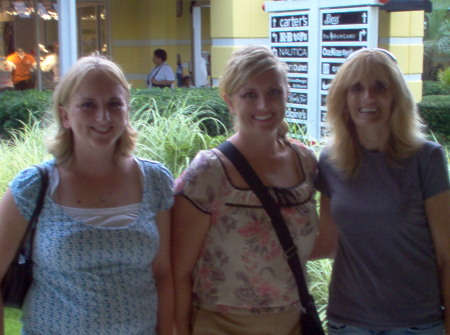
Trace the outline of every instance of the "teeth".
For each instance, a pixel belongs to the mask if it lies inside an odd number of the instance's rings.
[[[270,119],[273,116],[270,114],[266,114],[268,115],[258,115],[253,117],[257,120],[261,120],[262,121]]]
[[[363,113],[372,113],[377,111],[377,109],[375,108],[364,108],[360,109],[360,112]]]
[[[100,132],[107,133],[105,132],[109,131],[110,128],[93,128],[96,130]]]

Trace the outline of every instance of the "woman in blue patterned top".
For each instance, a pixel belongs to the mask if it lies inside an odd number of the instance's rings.
[[[138,134],[129,123],[130,92],[128,84],[121,69],[114,63],[102,57],[86,57],[80,59],[67,73],[55,91],[53,110],[58,130],[48,147],[55,159],[43,163],[49,173],[49,185],[37,227],[33,249],[34,272],[32,285],[25,300],[22,319],[24,335],[51,334],[125,334],[129,335],[172,334],[173,290],[169,248],[170,224],[170,208],[173,203],[171,174],[162,164],[132,156]],[[33,167],[20,172],[10,185],[0,204],[0,279],[4,276],[24,233],[35,205],[41,181],[37,169]]]

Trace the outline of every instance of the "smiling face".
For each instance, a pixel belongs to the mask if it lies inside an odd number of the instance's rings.
[[[101,71],[93,70],[86,75],[76,91],[72,95],[65,106],[60,106],[59,110],[63,126],[72,131],[75,150],[75,152],[80,152],[80,150],[109,149],[114,152],[117,142],[124,132],[128,122],[128,102],[126,89],[117,82]]]
[[[238,127],[238,131],[252,133],[269,132],[276,133],[285,116],[288,89],[286,84],[281,75],[275,70],[268,70],[248,81],[230,96],[226,95],[224,97],[230,111],[237,119]]]
[[[354,124],[359,135],[363,134],[366,131],[375,130],[379,131],[380,135],[389,133],[389,120],[392,112],[393,100],[393,94],[388,82],[372,71],[371,73],[352,84],[349,88],[346,95],[346,101],[350,116]]]

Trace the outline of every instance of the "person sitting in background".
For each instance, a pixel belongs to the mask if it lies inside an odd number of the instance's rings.
[[[165,50],[161,49],[155,49],[153,56],[153,63],[155,64],[155,68],[148,75],[146,83],[148,88],[156,87],[161,88],[171,88],[175,80],[174,74],[172,69],[166,62],[167,58],[167,54]]]
[[[195,87],[192,82],[192,77],[188,75],[187,75],[183,77],[182,82],[182,86],[180,87],[191,88],[195,88]]]
[[[62,78],[53,95],[53,113],[56,120],[57,133],[48,144],[48,150],[55,158],[43,163],[49,175],[49,185],[36,229],[33,247],[33,281],[22,308],[23,334],[62,334],[66,335],[95,334],[173,335],[173,285],[170,257],[170,208],[173,202],[171,173],[160,163],[139,158],[133,155],[138,135],[129,122],[130,90],[124,74],[116,64],[102,57],[90,56],[79,59]],[[15,177],[0,203],[0,280],[4,276],[17,250],[35,205],[41,182],[37,169],[32,167],[24,170]]]

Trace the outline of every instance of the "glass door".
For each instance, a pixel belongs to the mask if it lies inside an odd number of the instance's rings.
[[[109,54],[108,35],[107,2],[77,2],[78,37],[79,56],[86,56],[92,54],[100,54],[105,55]]]

